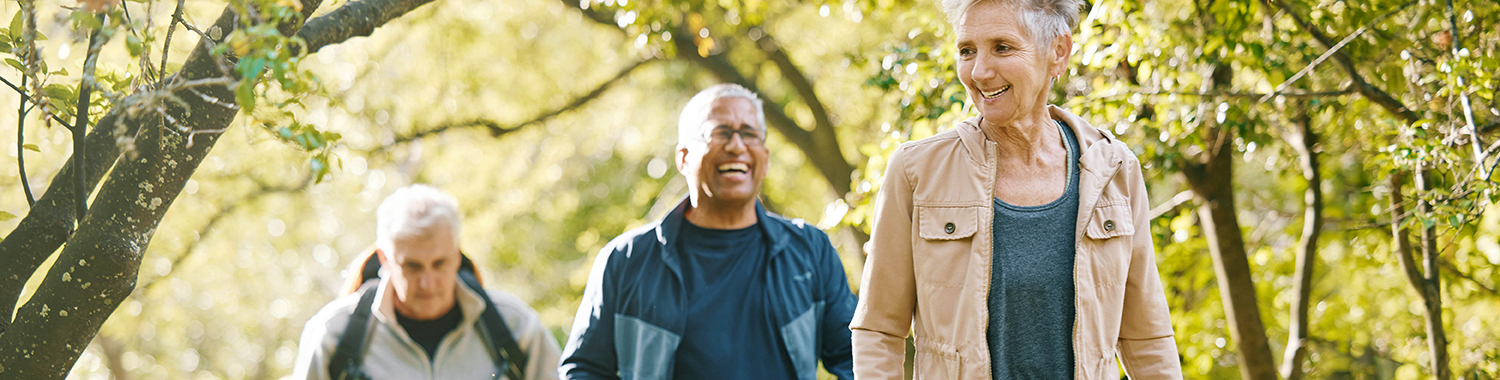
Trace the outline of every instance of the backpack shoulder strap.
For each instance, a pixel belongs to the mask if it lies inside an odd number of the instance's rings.
[[[518,380],[524,379],[521,375],[526,367],[528,360],[527,356],[519,347],[512,333],[500,315],[497,308],[485,290],[481,287],[472,271],[467,269],[459,271],[459,276],[467,287],[475,291],[486,302],[486,308],[482,313],[478,323],[482,324],[489,337],[496,355],[495,360],[496,367],[505,370],[507,379]]]
[[[378,278],[364,282],[359,291],[360,299],[350,319],[349,323],[334,352],[329,363],[328,370],[330,378],[335,380],[352,379],[363,379],[362,363],[367,345],[367,338],[371,316],[371,310],[377,292]]]

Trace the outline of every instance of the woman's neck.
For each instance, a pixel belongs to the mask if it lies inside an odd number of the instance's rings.
[[[1043,165],[1045,155],[1055,151],[1062,146],[1062,137],[1055,122],[1046,113],[1044,108],[1042,114],[1009,122],[992,122],[988,119],[981,119],[980,127],[987,140],[996,142],[999,146],[1000,156],[1007,159],[1030,165]]]

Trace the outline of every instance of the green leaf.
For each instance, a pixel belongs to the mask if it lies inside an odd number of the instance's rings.
[[[67,86],[60,84],[51,84],[43,87],[43,94],[54,99],[61,99],[66,100],[74,97],[74,90]]]
[[[262,58],[256,58],[248,60],[248,69],[244,73],[244,79],[249,80],[259,78],[265,66],[266,60]]]
[[[21,35],[24,31],[23,26],[23,20],[24,10],[18,10],[12,19],[9,25],[9,34],[13,40],[21,40]]]
[[[7,221],[12,220],[16,218],[16,215],[10,213],[5,211],[0,211],[0,221]]]
[[[139,38],[134,35],[127,35],[126,38],[127,47],[132,57],[139,57],[139,56],[143,50],[143,46],[142,42]]]
[[[5,60],[6,64],[14,68],[19,71],[24,72],[25,68],[23,64],[15,59],[7,58]]]
[[[256,100],[254,94],[254,83],[252,82],[245,81],[240,83],[236,89],[236,101],[242,108],[244,113],[248,114],[254,110]]]
[[[39,148],[37,145],[33,144],[24,144],[22,149],[29,150],[35,152],[40,152]]]

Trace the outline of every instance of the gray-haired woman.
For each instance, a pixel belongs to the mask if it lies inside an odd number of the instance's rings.
[[[918,379],[1119,379],[1117,356],[1132,379],[1178,379],[1181,375],[1168,309],[1156,268],[1148,216],[1149,202],[1138,160],[1124,143],[1067,111],[1047,104],[1048,86],[1066,71],[1072,45],[1071,29],[1077,21],[1081,0],[944,0],[944,8],[957,34],[958,74],[980,116],[957,123],[955,129],[901,147],[891,158],[877,202],[872,246],[862,280],[861,295],[852,325],[856,377],[863,379],[900,379],[905,336],[915,333],[915,369]]]

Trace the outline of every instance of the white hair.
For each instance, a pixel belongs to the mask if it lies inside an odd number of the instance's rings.
[[[753,92],[737,84],[726,83],[712,86],[701,91],[691,98],[680,114],[678,128],[678,142],[677,147],[680,149],[686,147],[688,143],[697,142],[703,142],[702,124],[707,119],[714,101],[723,98],[736,97],[748,100],[752,103],[756,111],[760,131],[764,133],[767,127],[764,113],[762,100]]]
[[[956,27],[963,19],[972,7],[983,2],[997,2],[1001,5],[1017,6],[1021,12],[1019,18],[1023,32],[1028,33],[1039,48],[1047,49],[1056,36],[1070,35],[1079,18],[1083,0],[942,0],[942,7],[950,24]]]
[[[460,220],[457,209],[457,202],[454,197],[439,189],[427,185],[417,184],[398,189],[383,201],[377,210],[377,227],[376,244],[378,248],[388,252],[394,248],[394,241],[423,235],[435,232],[435,228],[446,227],[457,245],[461,230]]]

